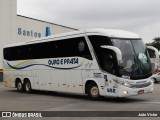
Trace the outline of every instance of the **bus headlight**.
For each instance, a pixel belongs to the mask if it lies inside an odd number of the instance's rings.
[[[124,94],[128,94],[128,91],[123,91]]]
[[[125,82],[124,85],[126,87],[131,87],[131,85],[127,82]]]
[[[131,87],[131,84],[127,82],[119,82],[119,84],[124,86],[127,87]]]

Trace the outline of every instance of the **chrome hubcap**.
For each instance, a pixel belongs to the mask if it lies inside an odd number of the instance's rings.
[[[20,90],[22,88],[22,84],[20,83],[18,83],[18,89]]]
[[[26,83],[26,90],[29,91],[30,89],[30,84],[28,83]]]
[[[93,97],[97,97],[99,94],[99,92],[98,87],[95,86],[91,88],[91,94]]]

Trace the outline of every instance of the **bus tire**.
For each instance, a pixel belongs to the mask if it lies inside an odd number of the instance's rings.
[[[98,100],[100,97],[98,86],[97,87],[96,83],[93,82],[91,83],[87,86],[87,94],[90,99],[94,100]]]
[[[25,92],[27,93],[31,93],[32,89],[31,84],[29,80],[26,80],[24,83]]]
[[[17,80],[16,85],[17,91],[19,92],[23,92],[24,90],[23,85],[21,81],[22,80]]]

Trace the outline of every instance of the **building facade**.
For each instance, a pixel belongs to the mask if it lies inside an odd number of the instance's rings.
[[[19,42],[23,42],[25,41],[34,39],[47,36],[50,35],[62,33],[72,31],[77,30],[77,29],[52,23],[27,17],[19,15],[17,15],[17,0],[0,0],[0,40],[0,80],[2,80],[3,64],[3,48],[5,45]]]

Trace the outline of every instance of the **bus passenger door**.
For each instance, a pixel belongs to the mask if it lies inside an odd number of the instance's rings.
[[[52,91],[57,91],[66,92],[66,84],[65,75],[65,71],[61,70],[52,70],[51,73],[51,77],[52,87]]]
[[[67,88],[67,92],[78,93],[83,93],[83,88],[82,84],[83,82],[82,81],[81,70],[70,70],[66,71],[66,78]]]

